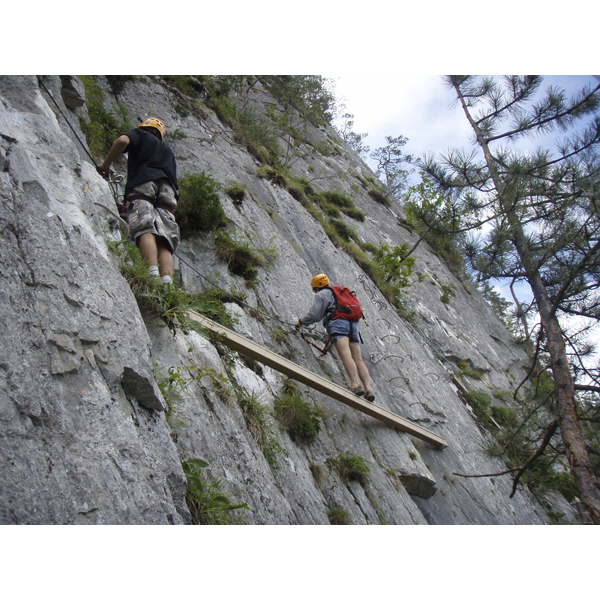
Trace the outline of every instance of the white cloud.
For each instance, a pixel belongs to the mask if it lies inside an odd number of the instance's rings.
[[[471,144],[472,132],[461,108],[454,103],[455,95],[445,85],[441,75],[369,72],[363,74],[354,72],[346,74],[329,76],[335,81],[336,96],[346,104],[346,112],[354,115],[354,132],[368,134],[365,142],[373,150],[386,144],[385,137],[404,135],[408,140],[405,151],[421,157],[425,152],[443,153],[454,148],[468,148]],[[569,95],[591,80],[590,76],[550,76],[545,79],[541,89],[545,89],[546,84],[558,85],[564,88]],[[547,145],[550,138],[527,139],[521,141],[522,148],[533,148],[541,144]]]
[[[376,74],[364,75],[351,74],[334,77],[337,97],[345,103],[347,112],[354,115],[354,132],[368,134],[365,142],[373,150],[386,144],[385,137],[402,135],[409,140],[405,148],[406,153],[421,156],[426,152],[445,151],[451,148],[468,144],[470,132],[467,122],[459,108],[452,109],[453,95],[445,86],[440,75],[403,75],[382,77]]]

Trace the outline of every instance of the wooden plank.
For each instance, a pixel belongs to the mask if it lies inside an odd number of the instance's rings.
[[[358,397],[348,390],[310,371],[231,330],[193,311],[188,312],[190,319],[199,323],[208,330],[220,336],[223,343],[232,349],[274,369],[283,374],[362,412],[413,436],[441,448],[449,446],[444,438],[424,428],[385,409]]]

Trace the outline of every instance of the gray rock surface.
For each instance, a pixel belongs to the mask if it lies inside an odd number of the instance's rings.
[[[120,239],[109,210],[115,204],[110,190],[65,122],[66,118],[79,131],[77,115],[86,110],[82,83],[75,77],[45,77],[43,81],[61,107],[60,113],[34,77],[1,77],[0,82],[0,233],[1,297],[0,404],[0,521],[4,523],[56,524],[67,523],[188,523],[182,460],[199,457],[209,463],[212,475],[220,475],[230,497],[251,507],[238,515],[248,524],[329,524],[328,509],[342,506],[354,524],[542,524],[550,520],[525,489],[510,499],[511,481],[503,477],[467,479],[452,474],[501,472],[503,464],[482,452],[487,437],[451,376],[459,361],[485,373],[483,381],[461,382],[467,389],[508,390],[522,374],[523,357],[487,303],[475,291],[466,289],[424,243],[416,250],[417,269],[430,276],[420,284],[415,277],[409,296],[416,325],[399,316],[351,256],[334,246],[314,217],[282,187],[257,176],[257,160],[237,143],[208,108],[203,116],[177,114],[174,94],[152,77],[126,81],[118,94],[132,120],[156,114],[170,131],[184,134],[166,138],[178,157],[180,173],[206,171],[224,186],[239,182],[249,191],[237,205],[223,191],[220,198],[229,220],[259,250],[275,250],[277,257],[249,289],[216,258],[211,234],[184,239],[175,265],[184,285],[195,292],[214,284],[243,291],[254,311],[229,303],[228,310],[239,318],[235,330],[343,386],[348,382],[335,351],[321,361],[290,327],[312,304],[311,279],[318,271],[357,291],[365,310],[363,354],[372,375],[378,404],[445,437],[450,447],[439,451],[300,384],[301,396],[323,412],[322,429],[313,443],[296,443],[275,423],[274,430],[283,450],[272,468],[245,424],[239,404],[216,383],[218,373],[231,389],[251,394],[271,410],[286,380],[275,371],[227,354],[196,332],[174,334],[143,317],[106,243]],[[399,245],[416,241],[399,223],[399,212],[374,202],[355,176],[374,177],[365,164],[330,130],[310,128],[311,139],[339,146],[343,152],[328,158],[308,151],[290,167],[294,176],[305,176],[317,190],[338,190],[349,196],[368,217],[363,223],[344,217],[365,242]],[[155,372],[191,366],[203,375],[190,382],[173,419],[167,420]],[[341,452],[361,457],[370,470],[367,483],[344,482],[330,464]],[[440,300],[442,283],[456,286],[456,296],[448,305]],[[114,99],[109,83],[101,78],[109,109]],[[273,331],[286,331],[283,342]],[[255,103],[265,94],[257,87]]]

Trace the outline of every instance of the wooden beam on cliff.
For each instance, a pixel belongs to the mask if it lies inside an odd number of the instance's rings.
[[[422,427],[387,410],[358,397],[348,390],[280,356],[264,347],[225,327],[193,311],[189,311],[188,316],[209,331],[217,335],[222,343],[234,350],[266,365],[289,377],[302,383],[347,405],[413,436],[441,448],[449,446],[444,438]]]

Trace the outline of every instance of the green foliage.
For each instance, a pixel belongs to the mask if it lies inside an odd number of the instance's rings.
[[[465,367],[461,367],[462,373],[464,375],[470,378],[478,380],[481,380],[483,376],[483,372],[479,370],[473,369],[469,369],[468,367],[464,366]]]
[[[352,523],[350,516],[347,510],[339,506],[335,506],[327,511],[327,515],[331,525],[351,525]]]
[[[318,485],[320,485],[324,482],[325,478],[325,469],[321,465],[310,463],[309,468],[313,477]]]
[[[489,408],[491,404],[491,400],[485,392],[481,391],[473,391],[468,393],[467,399],[479,419],[486,425],[490,423],[490,416]]]
[[[385,185],[386,188],[391,196],[399,199],[407,186],[409,171],[401,167],[411,163],[414,158],[410,155],[404,155],[402,149],[409,140],[401,135],[397,137],[386,136],[387,146],[378,148],[371,154],[371,158],[378,161],[377,175]]]
[[[264,166],[257,169],[257,175],[262,178],[267,179],[278,185],[279,185],[287,189],[289,175],[286,170],[282,168],[278,168],[271,166]]]
[[[177,328],[187,332],[192,328],[204,334],[204,330],[196,323],[189,320],[187,316],[188,307],[194,300],[188,292],[174,284],[165,284],[159,279],[148,274],[147,268],[137,246],[133,244],[125,244],[121,247],[114,245],[109,246],[111,250],[120,260],[120,268],[121,272],[129,284],[141,310],[161,318],[173,332]]]
[[[260,118],[252,111],[249,110],[235,111],[235,117],[237,122],[234,131],[234,137],[237,142],[245,146],[251,154],[262,163],[274,164],[278,161],[279,152],[278,137],[273,125],[268,121]]]
[[[393,246],[391,249],[388,244],[380,243],[374,257],[375,262],[379,265],[382,271],[384,279],[387,283],[392,283],[398,286],[400,290],[410,286],[410,279],[416,259],[408,255],[409,246],[406,243],[401,246]]]
[[[232,292],[226,292],[216,288],[209,288],[196,296],[194,303],[187,308],[195,310],[226,327],[230,328],[238,321],[227,311],[224,302],[232,302],[241,305],[245,300],[245,296],[236,291]]]
[[[143,305],[145,300],[155,313],[163,319],[174,334],[176,329],[180,329],[185,332],[193,329],[201,333],[205,333],[204,329],[197,323],[192,321],[188,318],[187,313],[193,302],[193,298],[185,289],[173,284],[165,284],[157,280],[153,287],[144,292],[139,292],[137,296],[138,302],[141,300]]]
[[[530,406],[531,416],[523,418],[528,421],[529,451],[543,443],[544,455],[535,459],[537,475],[529,468],[527,475],[544,481],[543,468],[548,472],[552,460],[567,463],[576,475],[583,503],[597,507],[597,498],[589,491],[597,485],[597,477],[588,470],[589,453],[582,439],[584,427],[569,415],[580,407],[571,387],[579,376],[585,381],[597,381],[599,371],[596,361],[590,361],[589,326],[597,322],[599,301],[598,272],[600,257],[597,237],[593,234],[600,226],[599,213],[596,206],[598,185],[600,86],[596,77],[570,95],[553,84],[541,89],[543,77],[526,75],[501,77],[449,76],[445,82],[454,92],[472,128],[475,151],[455,150],[438,159],[424,160],[423,166],[440,187],[454,193],[456,211],[466,217],[469,228],[487,227],[466,249],[470,264],[480,279],[525,282],[534,292],[534,299],[528,307],[518,306],[524,329],[528,328],[526,318],[539,324],[539,352],[551,356],[545,361],[553,370],[557,387],[547,396],[553,404],[547,409],[543,395],[538,405]],[[533,139],[549,132],[561,134],[544,137],[545,145],[537,148],[528,143],[515,146],[513,142],[527,137]],[[569,458],[564,458],[565,446],[569,447]],[[517,452],[517,443],[511,441],[510,445]]]
[[[219,395],[227,384],[227,380],[223,375],[211,368],[201,368],[191,364],[184,366],[170,366],[166,373],[160,369],[158,364],[153,363],[153,376],[167,404],[167,410],[165,414],[168,423],[173,428],[183,424],[179,419],[185,401],[199,398],[190,394],[190,385],[196,381],[208,376]]]
[[[354,123],[354,115],[347,113],[342,116],[342,125],[337,130],[342,138],[359,156],[366,157],[370,150],[369,146],[364,144],[364,139],[369,136],[366,132],[360,134],[353,131]]]
[[[270,466],[274,470],[278,468],[277,455],[282,454],[287,455],[287,451],[282,447],[276,436],[273,418],[267,406],[261,403],[259,397],[255,394],[249,394],[241,393],[238,397],[238,402],[248,429],[255,440]]]
[[[105,93],[95,82],[91,76],[80,76],[84,85],[86,96],[86,104],[88,112],[89,120],[80,118],[80,126],[85,136],[92,155],[97,159],[98,163],[102,162],[107,154],[116,138],[134,127],[129,119],[126,106],[119,102],[113,108],[113,113],[106,110],[104,106]]]
[[[365,220],[365,213],[356,208],[349,208],[342,211],[349,217],[353,219],[362,222],[366,221]]]
[[[280,342],[278,343],[284,342],[287,338],[289,332],[284,329],[280,327],[277,327],[271,331],[271,338],[276,342]]]
[[[490,418],[486,418],[489,413],[489,398],[481,390],[477,396],[470,394],[470,400],[475,411],[483,415],[482,422],[487,427],[494,439],[486,448],[488,454],[502,458],[508,469],[517,469],[524,465],[538,450],[542,439],[555,418],[553,404],[553,381],[544,371],[537,375],[534,384],[525,389],[519,402],[515,407],[499,406],[491,406],[491,416],[501,428],[496,427]],[[542,501],[545,493],[551,490],[561,493],[571,502],[577,494],[572,474],[568,472],[568,465],[564,457],[559,435],[557,432],[552,440],[551,446],[533,462],[518,480]],[[504,401],[513,394],[504,392],[493,394]]]
[[[228,270],[235,275],[240,276],[249,281],[255,280],[258,274],[258,267],[263,267],[277,258],[277,254],[274,248],[264,249],[262,255],[251,247],[248,242],[239,238],[241,234],[236,238],[231,237],[228,232],[224,230],[219,230],[215,236],[215,245],[217,257],[227,263]],[[242,232],[249,240],[251,236],[245,232]]]
[[[517,427],[518,423],[517,416],[515,410],[509,407],[495,405],[491,407],[492,416],[496,422],[498,422],[501,426],[509,429],[513,429]]]
[[[440,296],[440,301],[445,304],[449,304],[451,300],[456,296],[456,286],[450,282],[445,284],[440,284],[443,293],[441,297]]]
[[[227,293],[212,289],[200,294],[192,294],[185,289],[174,284],[165,284],[159,279],[148,274],[147,268],[137,246],[133,244],[118,245],[109,243],[109,249],[116,255],[120,262],[120,271],[129,284],[142,312],[161,318],[174,333],[177,328],[187,333],[191,328],[204,336],[208,336],[208,332],[196,322],[189,319],[187,311],[192,310],[213,319],[226,326],[231,327],[235,322],[223,305],[224,301],[240,301],[239,295],[235,293]]]
[[[464,216],[463,212],[457,210],[450,195],[439,192],[427,178],[423,178],[418,185],[410,187],[403,208],[406,215],[406,226],[426,240],[434,253],[448,264],[451,271],[459,278],[465,278],[464,233],[461,234]]]
[[[358,235],[355,230],[344,222],[338,219],[330,218],[329,221],[329,226],[325,228],[326,234],[333,230],[334,236],[337,236],[346,242],[350,242],[350,240],[358,238]]]
[[[340,454],[335,458],[327,459],[327,462],[335,468],[342,479],[346,483],[352,480],[355,480],[365,486],[368,482],[368,476],[370,472],[370,468],[365,463],[362,457],[348,454]]]
[[[275,167],[271,166],[263,166],[258,168],[257,172],[257,176],[269,180],[285,189],[297,200],[308,209],[309,203],[306,196],[313,193],[309,184],[304,180],[293,177],[286,168],[279,166]]]
[[[333,191],[324,191],[319,194],[319,197],[323,198],[335,205],[341,208],[350,208],[354,206],[352,201],[343,194],[339,192]]]
[[[233,504],[230,499],[221,489],[222,481],[220,477],[202,476],[202,471],[210,466],[205,461],[198,459],[193,459],[186,461],[182,461],[182,467],[187,480],[186,501],[192,517],[192,524],[199,525],[212,525],[235,524],[240,521],[232,515],[232,511],[239,509],[251,510],[246,504]]]
[[[320,416],[320,412],[305,400],[300,397],[296,387],[288,383],[284,388],[283,394],[275,401],[274,406],[275,413],[279,421],[289,433],[291,438],[296,441],[299,440],[311,441],[317,436],[321,429]]]
[[[555,487],[566,499],[570,503],[576,501],[574,500],[580,496],[576,486],[574,477],[570,472],[562,470],[551,474],[550,486]]]
[[[309,121],[316,125],[330,123],[335,101],[333,95],[327,88],[330,81],[318,76],[248,76],[205,76],[197,78],[202,83],[205,94],[204,103],[214,110],[221,121],[232,130],[234,139],[243,146],[262,164],[274,166],[281,164],[288,164],[295,151],[305,139],[305,124]],[[249,106],[250,93],[260,85],[264,86],[281,104],[269,107],[265,113],[259,113]],[[279,138],[285,139],[287,143],[283,157]]]
[[[375,189],[371,189],[367,192],[371,198],[377,202],[386,206],[391,206],[391,202],[387,196],[379,190]]]
[[[170,85],[174,87],[184,94],[192,97],[201,94],[205,91],[204,85],[199,77],[191,75],[164,75],[160,78]]]
[[[233,201],[236,206],[240,205],[244,199],[246,195],[246,189],[243,185],[239,184],[235,184],[226,188],[224,191],[227,195],[231,197]]]
[[[189,385],[193,379],[189,372],[189,369],[181,366],[177,367],[173,366],[169,367],[166,374],[161,370],[159,370],[159,365],[153,362],[153,373],[154,379],[160,390],[166,403],[167,407],[165,414],[167,421],[171,427],[181,424],[179,417],[182,410],[182,405],[187,397]]]
[[[314,125],[331,125],[335,108],[335,97],[330,88],[332,81],[321,76],[308,76],[288,75],[286,76],[266,76],[262,78],[270,92],[286,107],[293,108],[308,119]]]
[[[179,201],[175,212],[176,220],[179,225],[182,237],[186,237],[199,232],[209,232],[217,230],[223,227],[227,224],[226,216],[220,202],[218,191],[221,185],[203,171],[199,174],[185,174],[179,178]]]
[[[318,194],[314,199],[323,211],[331,217],[337,217],[339,214],[339,210],[348,216],[356,220],[364,221],[365,217],[364,213],[357,209],[352,201],[347,196],[335,191],[325,191]]]

